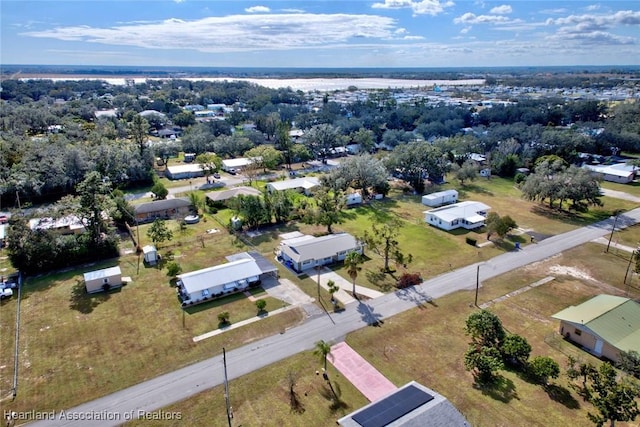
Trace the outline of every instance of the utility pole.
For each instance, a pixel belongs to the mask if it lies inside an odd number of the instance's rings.
[[[231,420],[232,417],[230,404],[227,373],[226,358],[226,352],[223,346],[223,357],[224,377],[224,391],[226,408],[228,423],[228,427],[232,427]]]
[[[616,225],[619,215],[619,211],[616,211],[615,214],[614,221],[612,229],[607,246],[606,251],[604,251],[608,253],[611,242],[615,229]]]
[[[474,304],[477,308],[478,306],[478,301],[479,283],[479,275],[480,265],[478,265],[477,268],[476,283],[475,300]]]

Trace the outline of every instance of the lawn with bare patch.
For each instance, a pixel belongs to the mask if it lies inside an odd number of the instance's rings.
[[[470,338],[464,334],[465,319],[473,312],[473,292],[463,291],[437,300],[432,303],[386,319],[383,326],[363,328],[349,335],[346,340],[350,345],[397,386],[415,380],[443,394],[461,411],[473,426],[523,425],[566,426],[591,426],[586,413],[595,410],[571,389],[564,374],[568,355],[572,355],[582,361],[600,363],[597,359],[562,339],[558,332],[558,322],[550,318],[552,314],[604,292],[623,295],[627,289],[616,281],[623,276],[624,260],[613,254],[604,254],[598,244],[589,244],[487,281],[481,287],[480,302],[486,302],[551,275],[555,280],[492,305],[488,308],[499,316],[507,330],[524,336],[533,347],[532,356],[545,355],[553,358],[561,365],[562,375],[546,390],[514,371],[501,371],[501,380],[493,387],[476,388],[472,375],[464,369],[463,358]],[[230,382],[230,392],[235,415],[234,424],[323,427],[332,424],[339,415],[326,409],[330,403],[326,397],[318,398],[319,386],[313,371],[319,364],[309,352],[305,352]],[[222,387],[217,387],[162,410],[180,412],[192,425],[224,425],[226,420]],[[301,372],[297,388],[305,413],[299,414],[288,407],[285,377],[288,370]],[[349,412],[367,403],[359,393],[344,393],[347,384],[340,383]],[[132,425],[157,426],[159,422],[137,421]],[[630,297],[640,297],[640,291],[631,289]],[[634,425],[629,423],[615,423],[621,426]],[[331,367],[330,374],[337,375]]]
[[[229,311],[231,324],[259,315],[255,303],[242,293],[183,310],[164,269],[144,266],[134,253],[112,261],[26,280],[22,302],[18,397],[12,404],[12,410],[58,410],[76,405],[220,353],[222,346],[231,349],[279,332],[302,321],[304,314],[300,309],[291,310],[195,343],[192,337],[219,328],[218,313]],[[187,271],[225,262],[224,255],[248,249],[222,230],[216,241],[184,243],[176,242],[160,247],[160,253],[168,259],[170,255]],[[0,397],[10,393],[13,370],[13,322],[16,303],[15,299],[2,304],[2,335]],[[87,295],[81,278],[83,272],[119,264],[124,276],[131,276],[134,281],[120,289],[105,294]],[[253,289],[252,298],[264,298],[267,302],[267,312],[282,307],[282,302],[269,297],[260,289]]]
[[[327,371],[333,388],[339,398],[336,400],[326,382],[315,372],[321,369],[322,365],[317,356],[308,351],[296,355],[247,375],[231,381],[229,387],[230,403],[233,409],[233,426],[291,426],[322,427],[335,424],[337,419],[368,403],[366,398],[329,363]],[[147,421],[139,420],[126,424],[134,426],[222,426],[227,425],[226,410],[223,387],[219,386],[161,410],[165,412],[175,412],[181,414],[182,419],[178,421]],[[294,394],[296,404],[292,405],[289,376],[295,376]]]

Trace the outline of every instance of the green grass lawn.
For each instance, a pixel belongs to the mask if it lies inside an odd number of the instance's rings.
[[[532,290],[504,300],[489,308],[500,317],[507,331],[524,336],[533,347],[532,356],[545,355],[554,358],[561,366],[562,375],[554,381],[549,393],[514,371],[501,371],[502,379],[498,387],[481,389],[475,387],[472,375],[463,368],[463,356],[470,339],[464,334],[464,321],[472,311],[473,292],[459,292],[385,320],[384,326],[362,328],[346,337],[347,342],[397,386],[415,380],[443,394],[464,414],[472,426],[523,425],[566,426],[591,426],[586,413],[594,410],[569,387],[565,373],[567,357],[571,355],[585,362],[600,363],[597,359],[561,339],[557,331],[558,325],[550,316],[570,305],[574,305],[603,292],[622,294],[626,290],[620,280],[624,272],[625,260],[617,255],[604,253],[600,244],[587,244],[550,259],[486,281],[481,289],[480,302],[488,301],[550,275],[556,279]],[[314,373],[320,363],[309,351],[293,357],[230,382],[231,403],[234,409],[234,422],[239,425],[326,426],[334,423],[336,418],[369,403],[330,367],[330,373],[342,390],[341,400],[348,406],[341,411],[331,410],[331,403]],[[163,409],[180,413],[193,425],[224,425],[226,419],[222,387],[217,387]],[[296,389],[305,412],[299,413],[289,410],[286,375],[291,371],[299,373]],[[131,424],[141,426],[180,425],[169,422],[137,421]],[[632,288],[629,296],[637,298],[640,292]],[[564,267],[569,274],[562,274],[558,266]],[[616,423],[621,426],[633,426],[629,423]]]
[[[604,188],[628,193],[637,197],[640,197],[640,182],[634,182],[626,184],[616,183],[605,181],[601,182],[601,187]]]
[[[100,263],[80,269],[29,279],[24,286],[21,321],[19,394],[10,407],[14,410],[47,410],[67,408],[112,392],[219,353],[222,347],[230,349],[276,333],[301,321],[304,314],[298,309],[291,310],[195,343],[192,337],[219,328],[217,316],[221,311],[229,311],[231,324],[258,315],[255,303],[241,293],[221,300],[183,310],[164,269],[145,267],[134,253],[110,262]],[[224,255],[244,251],[246,247],[223,229],[202,244],[197,236],[207,225],[201,222],[182,236],[182,240],[160,246],[159,251],[166,258],[171,257],[180,264],[185,272],[225,262]],[[1,303],[0,398],[10,393],[13,370],[13,340],[16,299]],[[130,276],[134,281],[121,289],[106,294],[86,295],[82,280],[82,272],[106,267],[119,264],[125,276]],[[269,297],[262,290],[252,290],[253,296],[267,300],[267,312],[282,307],[282,302]]]
[[[116,261],[30,279],[25,286],[21,328],[19,397],[12,405],[14,410],[66,408],[104,395],[176,368],[219,353],[222,347],[232,348],[279,331],[303,320],[303,314],[296,309],[211,338],[196,344],[193,336],[218,328],[217,315],[223,308],[218,301],[187,311],[182,310],[164,269],[145,267],[133,252]],[[529,243],[520,236],[508,237],[501,245],[478,248],[465,244],[465,237],[472,236],[482,243],[487,237],[482,233],[462,231],[449,233],[426,225],[423,220],[424,207],[419,196],[404,195],[394,190],[388,200],[345,211],[343,223],[333,227],[359,236],[380,216],[395,215],[405,220],[399,238],[401,250],[414,256],[406,271],[421,273],[425,279],[464,265],[488,259],[513,247],[514,242]],[[226,227],[233,213],[228,209],[222,209],[214,214],[204,214],[200,223],[181,229],[177,221],[167,222],[174,233],[174,240],[157,245],[165,261],[175,261],[187,272],[225,262],[225,256],[250,249],[255,250],[270,258],[282,232],[299,231],[308,234],[323,234],[327,228],[297,223],[263,228],[260,235],[240,238],[227,232]],[[501,215],[511,215],[520,226],[548,234],[556,234],[607,216],[615,209],[636,207],[632,203],[604,198],[604,206],[579,215],[559,213],[521,199],[510,180],[498,179],[475,181],[461,190],[461,199],[483,201]],[[81,283],[81,272],[116,264],[134,281],[122,289],[105,295],[87,296]],[[16,302],[12,299],[1,304],[0,398],[10,392],[13,361],[13,324]],[[383,259],[366,249],[367,259],[358,277],[358,284],[385,291],[391,289],[395,282],[393,276],[379,274]],[[622,283],[629,256],[612,251],[601,269],[606,273],[600,281]],[[415,312],[427,318],[430,328],[445,327],[444,330],[424,330],[425,334],[438,333],[447,335],[458,328],[445,329],[461,319],[448,320],[449,312],[433,307]],[[234,296],[224,307],[231,315],[232,324],[257,314],[255,304],[242,296]],[[317,284],[307,276],[298,277],[279,266],[281,276],[292,280],[307,294],[317,297]],[[594,277],[599,277],[592,258],[604,252],[602,246],[594,245],[593,252],[572,254]],[[493,288],[503,291],[526,282],[529,278],[511,276],[509,283],[484,286],[481,290],[481,298],[489,298]],[[637,241],[640,232],[634,227],[628,234],[618,233],[629,241]],[[151,244],[145,233],[150,224],[139,227],[142,245]],[[464,312],[464,304],[455,309],[457,296],[451,300],[452,314]],[[267,311],[282,306],[279,301],[267,299]],[[361,397],[353,396],[350,408],[361,406]],[[343,267],[337,264],[336,272],[349,279]],[[326,303],[330,296],[322,289],[319,297]],[[124,242],[123,249],[134,250],[131,242]],[[464,374],[460,373],[455,380],[464,385]],[[631,280],[633,293],[638,278],[633,276]],[[570,303],[576,295],[571,294],[562,303]],[[309,403],[309,414],[325,414],[311,409]],[[402,333],[397,331],[393,339],[400,340]],[[422,361],[413,360],[416,365],[425,365]],[[543,319],[546,314],[538,314],[536,319]],[[431,319],[432,311],[440,317]],[[501,424],[509,421],[497,418]],[[260,425],[257,421],[246,425]]]
[[[318,358],[311,351],[301,353],[230,382],[229,389],[230,402],[234,415],[233,426],[305,426],[309,427],[333,425],[337,419],[368,403],[367,399],[329,363],[327,370],[334,389],[340,400],[336,402],[329,388],[321,376],[314,373],[323,366]],[[162,410],[181,414],[181,420],[165,421],[148,421],[138,420],[125,424],[133,426],[222,426],[227,425],[226,409],[223,386],[218,386]],[[294,391],[301,404],[296,410],[292,409],[289,389],[291,375],[295,378]]]

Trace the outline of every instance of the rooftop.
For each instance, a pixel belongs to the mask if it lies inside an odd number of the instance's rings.
[[[640,352],[640,304],[628,298],[609,295],[599,295],[579,305],[569,307],[553,315],[552,318],[579,325],[583,325],[601,338],[617,348],[624,351],[634,350]]]

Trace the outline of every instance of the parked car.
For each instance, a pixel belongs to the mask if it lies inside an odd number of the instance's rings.
[[[10,298],[13,294],[13,290],[12,289],[8,287],[4,287],[4,285],[0,285],[0,299]]]
[[[219,179],[221,178],[220,174],[216,172],[216,173],[213,174],[213,176],[215,179]]]
[[[232,175],[236,175],[237,173],[236,169],[232,168],[229,168],[227,172]]]
[[[8,223],[9,219],[7,215],[0,215],[0,224],[3,224]]]

